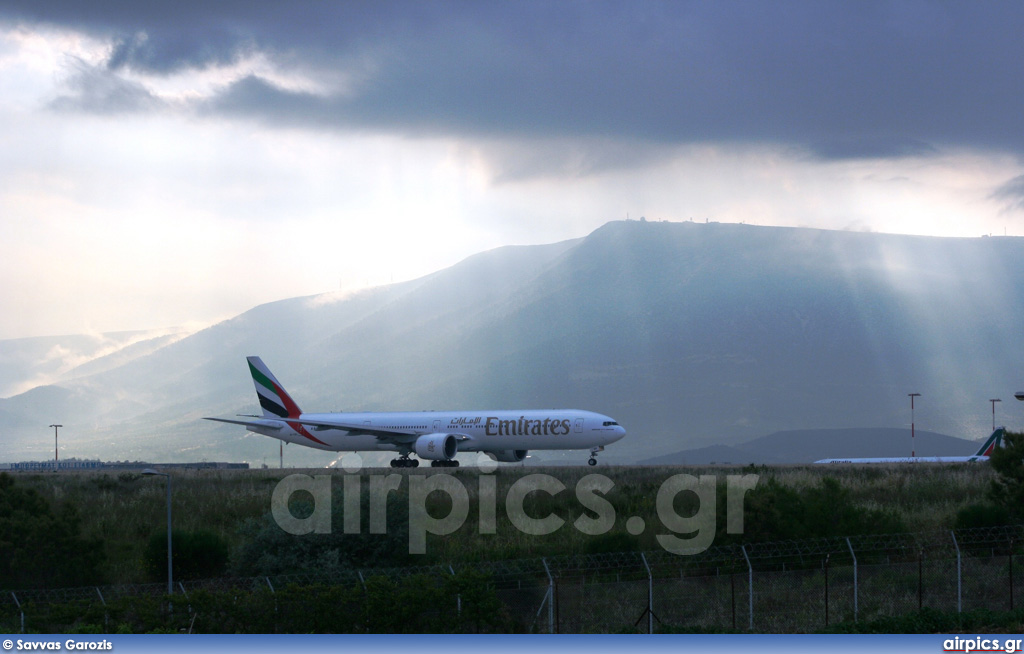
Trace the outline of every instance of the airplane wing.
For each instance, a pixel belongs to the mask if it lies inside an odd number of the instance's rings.
[[[410,442],[416,439],[419,433],[411,430],[393,429],[386,429],[362,424],[346,422],[347,421],[321,418],[316,420],[301,418],[287,418],[287,422],[300,424],[313,427],[313,431],[337,430],[347,432],[349,436],[364,435],[371,435],[384,440],[402,443]]]
[[[314,432],[318,431],[335,430],[345,431],[349,436],[362,435],[371,435],[388,442],[407,444],[416,440],[423,433],[419,431],[376,427],[368,425],[327,418],[320,418],[316,420],[305,418],[287,419],[287,422],[292,422],[312,427]],[[472,436],[457,432],[453,434],[459,442],[472,441]]]
[[[299,424],[312,428],[313,432],[336,430],[345,432],[348,436],[371,435],[383,441],[399,444],[409,444],[416,440],[422,433],[410,430],[384,428],[321,417],[317,419],[301,418],[291,418],[244,420],[229,419],[208,417],[204,419],[215,421],[265,429],[281,430],[286,423],[290,425]],[[471,436],[457,432],[455,436],[460,442],[473,440]]]

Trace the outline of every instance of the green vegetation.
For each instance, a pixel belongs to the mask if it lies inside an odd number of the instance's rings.
[[[747,494],[744,535],[734,538],[738,542],[762,542],[813,538],[902,532],[908,529],[893,507],[875,508],[858,505],[850,488],[843,487],[835,477],[823,477],[817,486],[789,487],[773,476]]]
[[[1011,432],[1007,431],[1004,435],[1003,446],[995,450],[990,459],[991,467],[996,477],[992,480],[989,495],[992,500],[1018,521],[1024,518],[1024,433]]]
[[[661,550],[656,535],[672,533],[660,521],[656,505],[659,489],[673,474],[712,475],[717,479],[715,544],[941,529],[1018,520],[1020,516],[970,508],[985,504],[996,477],[990,465],[921,465],[672,468],[668,467],[540,468],[506,467],[488,475],[472,468],[443,471],[461,481],[468,493],[469,509],[465,524],[445,536],[427,535],[425,554],[409,555],[409,475],[439,474],[429,469],[398,473],[389,469],[362,472],[360,534],[344,534],[343,472],[320,470],[175,471],[173,510],[177,578],[231,575],[245,576],[452,563],[633,550]],[[0,563],[12,571],[1,578],[7,589],[162,581],[165,561],[165,494],[163,481],[127,473],[116,475],[80,472],[0,475]],[[332,533],[294,536],[280,529],[270,515],[272,493],[279,480],[294,473],[332,475]],[[544,536],[523,533],[510,522],[504,505],[510,488],[525,475],[553,475],[566,489],[558,492],[530,491],[522,503],[527,516],[538,519],[553,516],[564,521],[558,529]],[[601,497],[614,509],[614,526],[604,534],[591,536],[572,526],[580,516],[597,517],[576,497],[577,484],[588,475],[605,475],[615,486]],[[744,534],[726,534],[727,476],[759,475],[757,485],[744,498]],[[395,475],[400,487],[386,496],[386,534],[369,534],[369,476]],[[451,499],[436,491],[426,497],[427,514],[441,520],[451,511]],[[673,500],[674,511],[680,516],[693,516],[698,511],[696,494],[682,491]],[[495,533],[481,533],[479,519],[493,508]],[[638,536],[628,533],[627,519],[641,517],[646,527]],[[300,517],[312,508],[293,502],[292,513]],[[479,489],[494,482],[496,503]]]
[[[364,585],[292,585],[272,591],[266,586],[242,593],[237,590],[194,590],[185,595],[134,595],[111,598],[103,605],[91,599],[25,606],[25,611],[31,618],[27,627],[30,632],[45,633],[258,633],[469,633],[521,631],[527,626],[514,624],[504,611],[487,579],[470,572],[442,579],[428,576],[412,576],[396,582],[383,577],[370,577]],[[16,615],[0,615],[0,624],[16,624]]]
[[[667,498],[675,515],[686,520],[710,510],[715,545],[1017,524],[1021,516],[993,500],[998,483],[1013,487],[989,465],[874,466],[541,468],[506,467],[489,474],[476,469],[395,471],[366,469],[359,477],[323,470],[175,471],[173,499],[175,580],[194,580],[233,576],[245,579],[186,584],[187,594],[149,595],[149,589],[64,592],[56,602],[42,594],[20,593],[22,609],[0,602],[0,623],[15,628],[23,612],[29,631],[126,632],[497,632],[546,630],[547,624],[539,613],[547,578],[514,587],[496,571],[495,582],[466,563],[551,556],[661,550],[657,536],[673,532],[662,520]],[[163,582],[166,574],[165,487],[161,480],[131,474],[47,473],[0,476],[0,577],[9,589]],[[867,553],[857,558],[866,570],[860,582],[862,623],[833,625],[830,631],[930,631],[986,624],[1012,630],[1020,625],[1020,615],[954,614],[917,610],[922,586],[926,605],[949,608],[949,578],[942,559],[891,560],[887,549],[884,561]],[[784,562],[794,570],[758,570],[760,585],[777,576],[776,590],[757,592],[757,628],[773,630],[772,615],[812,628],[827,610],[819,604],[831,579],[834,618],[849,617],[850,567],[840,556],[824,574],[814,557]],[[619,629],[634,623],[645,602],[642,571],[623,568],[558,578],[558,605],[565,629]],[[660,603],[671,593],[706,593],[708,605],[688,605],[681,615],[661,608],[662,632],[731,625],[729,594],[743,591],[745,576],[730,574],[727,567],[660,578]],[[279,481],[292,474],[330,475],[330,532],[293,535],[281,528],[271,515],[271,499]],[[460,481],[469,503],[466,521],[445,535],[426,535],[426,554],[409,554],[416,492],[425,475],[449,474]],[[1014,575],[999,543],[970,558],[971,576],[995,588]],[[521,490],[523,510],[534,521],[553,517],[557,528],[545,535],[526,534],[513,525],[505,499]],[[428,519],[443,521],[454,509],[447,493],[420,493]],[[290,513],[301,520],[320,510],[307,491],[298,491],[289,500]],[[743,534],[728,533],[730,504],[743,481]],[[663,493],[678,475],[706,476],[698,492]],[[579,518],[595,520],[614,512],[612,527],[592,536],[573,525]],[[604,504],[588,503],[578,488],[596,480],[612,484],[609,491],[590,495]],[[607,612],[599,619],[579,611],[583,596]],[[449,572],[417,574],[409,566],[438,566]],[[396,489],[384,495],[370,491],[382,481]],[[540,490],[530,475],[547,475],[547,490]],[[359,502],[344,496],[358,478]],[[406,567],[394,576],[381,568]]]
[[[1024,628],[1024,610],[1006,611],[995,611],[980,609],[960,613],[925,608],[919,611],[903,615],[858,622],[844,622],[819,630],[819,633],[867,633],[890,634],[896,633],[917,634],[968,634],[972,633],[993,634],[1001,633],[1020,634]]]
[[[225,574],[229,553],[228,546],[222,538],[209,531],[184,532],[179,530],[172,530],[171,540],[173,574],[175,579],[187,580],[216,578]],[[150,537],[143,555],[145,567],[150,581],[167,581],[167,534],[165,529],[163,532],[154,532]]]
[[[11,588],[27,588],[73,586],[99,582],[101,578],[99,570],[103,560],[102,542],[95,538],[83,538],[80,533],[80,520],[78,511],[72,502],[64,502],[52,505],[36,490],[16,485],[11,475],[0,473],[0,579]]]

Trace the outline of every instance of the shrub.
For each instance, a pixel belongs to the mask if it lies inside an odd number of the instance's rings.
[[[962,529],[994,527],[1010,524],[1011,517],[1008,509],[1002,505],[988,504],[971,504],[957,511],[955,529]]]
[[[369,517],[368,498],[364,493],[362,500],[360,533],[344,533],[344,503],[340,495],[332,499],[331,533],[296,535],[286,532],[278,525],[269,512],[261,518],[248,520],[240,529],[243,544],[234,552],[231,568],[233,574],[240,576],[257,576],[311,572],[329,576],[350,569],[402,566],[409,558],[408,507],[389,493],[387,500],[385,534],[369,534]],[[293,502],[292,511],[295,516],[311,515],[312,505],[303,507],[300,502]]]
[[[745,541],[770,541],[897,532],[906,530],[903,523],[894,512],[861,507],[854,502],[851,492],[831,477],[824,477],[818,486],[799,490],[781,484],[772,477],[746,494],[744,516],[744,533],[740,538]],[[730,537],[725,532],[724,512],[720,512],[719,536],[726,543]]]
[[[216,577],[225,574],[229,552],[227,544],[217,534],[207,531],[184,532],[172,529],[172,555],[173,575],[174,579],[199,579]],[[165,530],[151,535],[144,553],[144,563],[147,574],[154,581],[166,581],[167,565],[167,534]]]
[[[1020,520],[1024,515],[1024,433],[1007,431],[1004,435],[1003,446],[994,450],[990,458],[990,465],[998,477],[992,481],[988,496],[997,504],[1003,506],[1014,520]]]
[[[61,505],[55,510],[36,490],[19,488],[8,473],[0,473],[0,579],[7,588],[27,588],[77,586],[102,582],[99,570],[104,558],[102,541],[96,539],[86,539],[80,533],[80,519],[77,511],[69,502]]]

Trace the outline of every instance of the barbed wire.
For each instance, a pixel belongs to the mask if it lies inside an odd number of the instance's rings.
[[[201,590],[276,591],[291,585],[363,585],[372,577],[398,581],[417,575],[441,579],[469,571],[481,574],[497,587],[503,588],[546,585],[554,578],[628,579],[726,575],[743,572],[820,567],[826,559],[833,565],[850,565],[854,556],[863,561],[882,556],[887,561],[953,558],[958,550],[965,556],[1007,555],[1024,551],[1024,524],[970,529],[821,538],[713,546],[697,554],[683,556],[665,550],[570,554],[539,558],[384,568],[347,569],[316,573],[298,573],[251,577],[226,577],[175,582],[174,591],[187,593]],[[47,604],[79,601],[105,603],[121,597],[165,595],[167,590],[166,582],[49,589],[0,590],[0,606],[24,604]]]

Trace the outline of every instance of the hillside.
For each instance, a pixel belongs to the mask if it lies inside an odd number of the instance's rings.
[[[642,465],[767,464],[812,463],[825,458],[902,457],[911,455],[912,439],[910,429],[878,428],[850,428],[846,429],[815,429],[777,432],[737,445],[716,445],[685,450],[640,461]],[[967,442],[963,439],[925,431],[917,430],[913,438],[913,450],[917,456],[965,456],[974,454],[986,439]]]
[[[917,429],[977,439],[989,428],[989,397],[1009,397],[1022,384],[1016,363],[1024,359],[1018,325],[1024,324],[1024,238],[948,239],[725,224],[618,222],[608,224],[583,239],[545,246],[509,247],[483,253],[422,279],[343,297],[328,295],[272,302],[108,370],[0,400],[0,428],[7,458],[47,457],[52,445],[46,425],[60,420],[67,456],[264,460],[277,461],[277,442],[200,420],[202,416],[253,412],[257,407],[243,357],[259,353],[306,410],[461,409],[509,407],[575,407],[603,411],[626,426],[630,436],[604,454],[603,462],[633,462],[693,447],[734,444],[783,430],[909,426],[908,392],[918,392]],[[327,464],[335,457],[291,446],[285,456],[292,464]],[[1000,406],[1008,425],[1021,412],[1013,401]],[[583,460],[577,455],[543,454],[545,463]]]

